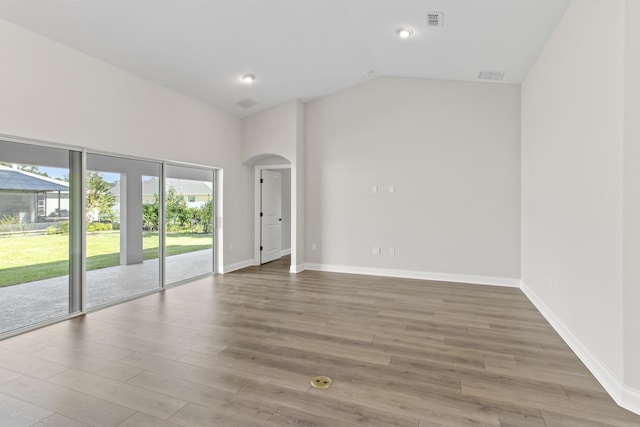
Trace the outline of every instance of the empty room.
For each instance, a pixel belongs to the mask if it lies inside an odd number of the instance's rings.
[[[0,426],[416,426],[640,426],[640,147],[640,1],[634,0],[133,0],[0,0]]]

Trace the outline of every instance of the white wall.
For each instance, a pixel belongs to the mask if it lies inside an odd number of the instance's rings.
[[[304,260],[305,217],[304,202],[304,172],[305,168],[304,133],[304,106],[298,100],[293,100],[280,105],[257,113],[242,120],[242,158],[245,165],[258,164],[275,156],[281,156],[291,163],[291,204],[292,208],[291,223],[291,272],[302,272]],[[257,225],[254,225],[254,235],[259,236]],[[257,236],[254,240],[254,247],[258,246]],[[258,255],[253,258],[258,259]]]
[[[254,163],[260,161],[264,155],[280,155],[292,163],[295,163],[296,145],[296,100],[259,112],[242,120],[242,157],[244,162]]]
[[[306,212],[306,170],[308,161],[306,147],[306,107],[300,101],[296,101],[295,105],[296,127],[296,141],[295,152],[296,160],[291,171],[292,175],[292,234],[291,238],[292,258],[292,265],[291,272],[301,272],[304,268],[306,257],[306,225],[307,221]]]
[[[640,26],[637,22],[640,12],[640,1],[628,0],[626,4],[625,47],[625,107],[624,189],[624,240],[624,317],[624,375],[625,383],[640,391],[640,166]]]
[[[522,207],[523,217],[522,258],[523,288],[540,309],[620,403],[624,403],[620,393],[625,370],[628,378],[638,384],[638,291],[634,290],[633,306],[624,307],[623,242],[638,250],[638,234],[636,230],[632,240],[623,237],[623,213],[638,212],[638,195],[633,198],[634,206],[625,207],[623,196],[623,168],[626,151],[636,153],[627,177],[635,181],[626,191],[638,191],[637,127],[626,129],[635,135],[634,143],[625,147],[625,0],[609,1],[573,1],[522,85]],[[626,271],[627,291],[638,282],[638,271],[636,266]],[[632,115],[637,124],[638,104],[635,98]],[[633,360],[624,361],[624,346]],[[636,50],[639,37],[635,29]],[[640,410],[639,399],[634,408]],[[634,225],[637,218],[628,218]]]
[[[446,279],[515,284],[520,276],[520,118],[519,86],[418,79],[380,78],[354,88],[308,103],[306,112],[307,164],[307,260],[313,268],[348,266],[367,272],[426,277],[439,272]],[[372,255],[373,246],[381,247],[382,255]],[[389,250],[394,247],[396,255],[391,257]],[[378,193],[372,193],[372,186],[378,186]],[[391,185],[395,186],[395,193],[389,193]]]
[[[234,251],[225,251],[225,265],[252,257],[252,237],[250,228],[252,199],[252,170],[241,165],[240,120],[224,112],[144,80],[71,49],[4,21],[0,20],[0,55],[2,62],[0,69],[0,133],[123,154],[188,162],[224,168],[225,195],[224,226],[228,238],[225,247],[234,243]]]

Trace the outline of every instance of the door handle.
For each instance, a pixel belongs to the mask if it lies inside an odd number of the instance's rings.
[[[282,218],[279,218],[279,221],[282,221]]]

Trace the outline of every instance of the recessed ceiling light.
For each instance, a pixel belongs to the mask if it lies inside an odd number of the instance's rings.
[[[246,74],[241,77],[241,81],[245,83],[249,84],[254,82],[256,78],[254,74]]]
[[[412,29],[408,27],[399,27],[396,31],[396,32],[400,38],[405,39],[411,37],[413,34],[414,33]]]

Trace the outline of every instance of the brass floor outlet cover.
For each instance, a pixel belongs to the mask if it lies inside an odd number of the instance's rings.
[[[316,388],[326,389],[332,386],[332,379],[326,376],[317,376],[313,378],[312,377],[311,384],[312,386]]]

